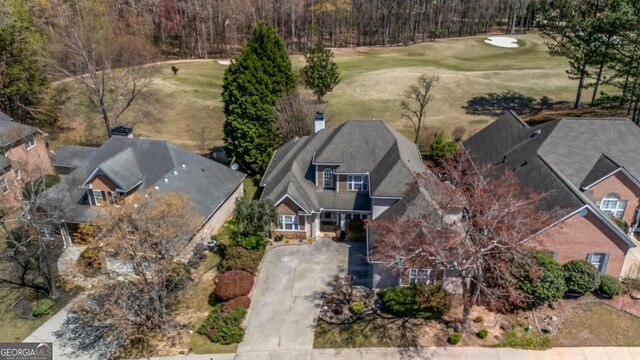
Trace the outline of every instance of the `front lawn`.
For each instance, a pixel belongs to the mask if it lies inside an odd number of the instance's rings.
[[[626,346],[633,347],[640,346],[640,337],[636,336],[635,330],[640,328],[640,318],[612,308],[606,304],[600,303],[586,303],[588,304],[577,305],[567,314],[557,332],[553,337],[552,341],[552,345],[556,347],[591,346]]]

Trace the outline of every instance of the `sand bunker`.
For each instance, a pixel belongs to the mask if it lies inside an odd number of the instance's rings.
[[[487,43],[494,46],[506,48],[516,48],[520,46],[517,43],[518,40],[514,38],[510,37],[504,37],[500,36],[498,37],[489,37],[484,41]]]

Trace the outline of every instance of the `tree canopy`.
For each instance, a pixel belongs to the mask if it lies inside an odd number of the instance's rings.
[[[248,41],[241,55],[226,69],[224,77],[222,95],[226,120],[223,127],[225,146],[226,151],[238,161],[251,174],[262,174],[265,170],[278,142],[277,130],[274,118],[276,104],[280,97],[295,87],[296,77],[282,40],[271,26],[261,22],[255,29]]]
[[[302,78],[306,86],[312,90],[320,102],[323,102],[323,97],[335,87],[341,80],[337,64],[333,60],[333,54],[331,50],[326,48],[320,43],[311,48],[309,52],[305,54],[306,64],[301,71]]]

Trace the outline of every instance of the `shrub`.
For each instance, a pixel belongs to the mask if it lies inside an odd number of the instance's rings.
[[[350,312],[354,315],[359,315],[363,313],[366,307],[364,303],[361,301],[356,301],[350,304]]]
[[[593,265],[586,261],[582,260],[573,260],[564,264],[563,268],[565,275],[565,283],[567,288],[567,292],[571,294],[582,295],[588,292],[591,292],[599,286],[600,279],[598,270]]]
[[[614,222],[623,232],[627,233],[629,229],[629,224],[625,221],[621,219],[619,219],[613,216],[610,217]]]
[[[620,282],[617,278],[607,275],[601,275],[600,278],[600,284],[597,290],[599,294],[605,297],[611,298],[619,294],[621,290],[621,286]]]
[[[251,303],[251,299],[249,297],[245,296],[241,296],[234,299],[230,300],[222,305],[222,310],[226,312],[229,312],[238,309],[249,309]]]
[[[482,323],[484,320],[482,316],[477,316],[472,320],[476,323]]]
[[[185,288],[191,278],[191,270],[189,266],[184,263],[178,262],[173,265],[170,272],[165,280],[165,289],[170,293],[174,293],[181,290]]]
[[[241,247],[247,250],[259,250],[261,251],[265,249],[267,244],[267,241],[265,237],[260,235],[243,236],[239,235],[233,238],[229,244],[230,247]]]
[[[457,345],[462,339],[461,335],[458,333],[454,333],[448,337],[447,342],[452,345]]]
[[[95,273],[99,271],[103,268],[104,264],[102,260],[101,250],[97,247],[88,247],[82,251],[78,258],[77,262],[81,267],[84,270],[89,273]]]
[[[451,295],[439,285],[423,286],[425,285],[416,285],[408,287],[396,287],[383,290],[380,294],[384,310],[392,314],[400,316],[417,317],[429,319],[437,319],[447,314],[451,306]]]
[[[198,268],[203,261],[207,258],[207,249],[206,245],[202,243],[199,243],[195,245],[193,249],[192,254],[187,263],[187,264],[190,268],[194,269]]]
[[[236,246],[237,247],[226,248],[223,259],[219,265],[219,270],[223,272],[231,270],[239,270],[251,273],[256,273],[263,255],[263,251],[249,251],[242,247]]]
[[[42,300],[38,300],[33,308],[33,315],[37,317],[43,316],[51,313],[53,309],[54,304],[52,300],[48,299],[40,299]]]
[[[232,270],[224,273],[218,277],[214,292],[219,299],[226,301],[242,296],[248,295],[253,287],[254,279],[250,273],[238,270]]]
[[[464,136],[466,130],[464,126],[459,125],[454,128],[452,132],[452,137],[454,141],[459,142],[461,141]]]
[[[246,314],[246,310],[240,308],[232,310],[228,312],[223,311],[221,305],[218,305],[213,308],[204,322],[197,331],[200,334],[207,336],[212,342],[226,345],[241,342],[244,335],[244,329],[240,326]]]
[[[283,241],[284,237],[281,235],[278,235],[274,236],[273,240],[276,242],[280,242]]]
[[[529,296],[533,305],[538,305],[555,302],[561,298],[567,290],[565,282],[565,274],[562,265],[550,256],[542,252],[536,252],[534,255],[542,271],[541,275],[534,279],[530,275],[526,275],[519,285],[523,292]]]
[[[236,206],[234,212],[234,220],[236,225],[237,233],[242,236],[253,235],[260,235],[265,236],[270,232],[271,225],[278,222],[278,214],[275,208],[271,202],[267,200],[253,200],[247,197],[241,197],[236,202]]]
[[[476,333],[477,337],[481,339],[484,339],[488,337],[488,331],[486,329],[482,329]]]

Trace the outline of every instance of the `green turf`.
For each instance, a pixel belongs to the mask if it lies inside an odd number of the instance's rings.
[[[411,46],[335,49],[335,58],[341,72],[342,82],[325,98],[328,102],[322,105],[328,115],[328,126],[335,126],[349,119],[384,119],[409,136],[411,132],[408,123],[401,118],[400,102],[404,91],[421,74],[440,76],[440,80],[433,92],[433,100],[427,111],[426,125],[450,130],[459,125],[465,126],[470,134],[485,125],[492,117],[466,114],[463,108],[469,99],[489,93],[513,90],[537,98],[548,96],[554,101],[572,101],[575,93],[576,81],[568,79],[566,72],[568,65],[564,58],[548,56],[543,38],[535,34],[515,35],[522,47],[512,49],[499,48],[485,43],[483,36],[439,40]],[[225,66],[210,60],[198,62],[173,62],[160,65],[158,74],[148,91],[124,117],[124,121],[143,121],[135,126],[135,132],[140,136],[169,140],[194,149],[196,142],[191,134],[201,131],[206,132],[209,145],[222,144],[222,124],[224,120],[220,93]],[[63,115],[65,122],[77,136],[82,132],[81,119],[86,118],[82,97],[75,95],[65,108]],[[300,67],[305,60],[298,54],[292,58],[295,67]],[[174,63],[181,69],[175,77],[170,69]],[[592,95],[589,91],[584,91],[585,100]]]

